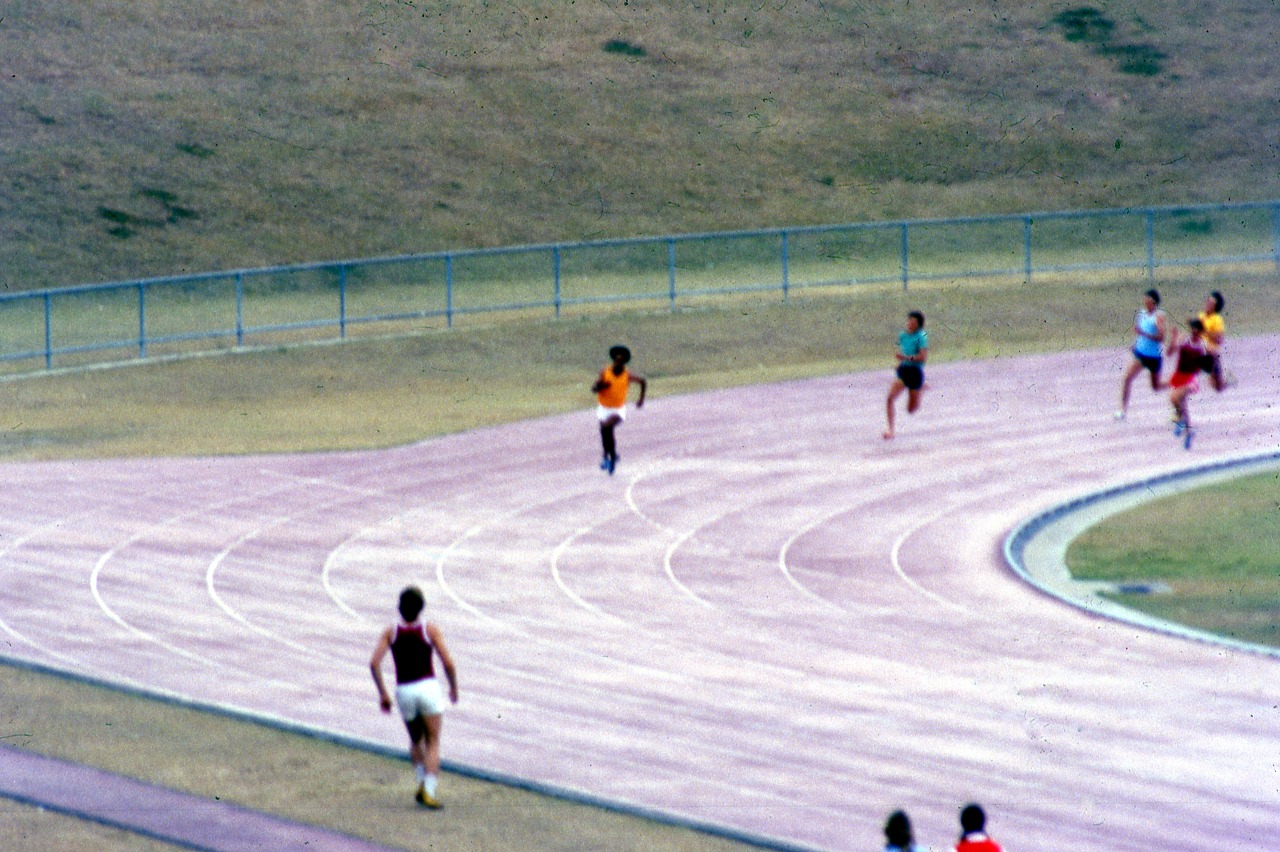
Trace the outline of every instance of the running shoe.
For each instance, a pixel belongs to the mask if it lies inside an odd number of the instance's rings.
[[[603,455],[599,466],[601,470],[612,472],[608,455]]]
[[[1193,437],[1195,433],[1194,429],[1188,427],[1185,431],[1185,435],[1183,441],[1185,449],[1189,451],[1192,446]]]
[[[614,474],[617,462],[620,457],[615,455],[606,459],[607,465],[606,469],[610,476]]]
[[[1183,435],[1186,424],[1182,419],[1174,420],[1174,433],[1175,437],[1180,437]]]
[[[441,802],[435,797],[425,792],[425,785],[420,784],[414,797],[416,802],[423,807],[430,809],[437,810],[442,808]]]
[[[1126,415],[1123,410],[1118,410],[1113,414],[1113,418],[1117,421],[1121,421],[1125,420]]]

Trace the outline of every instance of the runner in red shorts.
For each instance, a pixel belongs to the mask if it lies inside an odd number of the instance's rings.
[[[1194,432],[1190,423],[1188,397],[1199,390],[1198,375],[1205,365],[1207,354],[1204,338],[1204,325],[1197,317],[1187,321],[1190,333],[1186,339],[1180,341],[1176,329],[1172,335],[1166,354],[1178,353],[1175,370],[1169,381],[1170,387],[1170,402],[1173,409],[1174,435],[1182,438],[1186,449],[1190,450]]]

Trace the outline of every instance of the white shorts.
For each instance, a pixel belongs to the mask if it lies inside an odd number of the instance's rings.
[[[611,417],[616,416],[621,420],[625,421],[626,417],[626,405],[616,408],[612,408],[601,405],[597,406],[597,417],[600,422],[604,422]]]
[[[432,716],[442,714],[445,704],[443,691],[439,680],[434,677],[397,686],[395,695],[397,704],[404,720],[409,722],[420,716]]]

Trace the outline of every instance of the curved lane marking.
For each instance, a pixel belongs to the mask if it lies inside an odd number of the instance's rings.
[[[552,552],[550,559],[550,571],[554,582],[569,599],[582,608],[594,614],[614,622],[621,626],[635,629],[633,625],[621,618],[606,611],[584,599],[570,588],[565,582],[559,570],[559,561],[564,552],[581,536],[594,531],[595,525],[581,528],[558,543]]]
[[[264,628],[252,623],[237,611],[225,603],[215,587],[215,575],[219,567],[232,552],[246,542],[255,538],[265,530],[282,525],[293,519],[291,516],[277,518],[274,523],[256,528],[246,533],[228,545],[214,557],[206,571],[205,582],[209,596],[222,611],[246,628],[276,642],[308,655],[318,655],[314,649],[286,638]]]

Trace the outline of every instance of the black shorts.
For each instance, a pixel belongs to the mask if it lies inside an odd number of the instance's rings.
[[[897,371],[897,377],[907,389],[913,391],[918,390],[924,385],[924,376],[923,371],[920,365],[912,363],[903,363],[898,366]]]
[[[1162,368],[1162,357],[1158,355],[1156,356],[1147,356],[1139,354],[1134,350],[1134,357],[1138,360],[1142,367],[1154,375],[1158,376],[1161,372]]]

